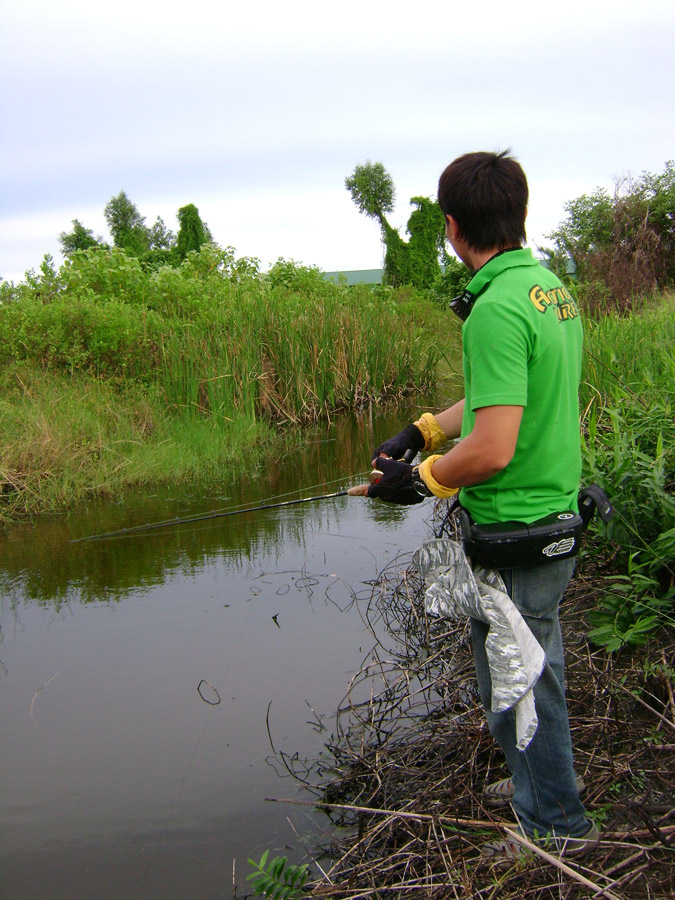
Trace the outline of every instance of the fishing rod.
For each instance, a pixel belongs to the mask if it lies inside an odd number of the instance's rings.
[[[105,539],[178,525],[237,515],[246,513],[280,508],[299,504],[331,499],[343,496],[355,496],[362,495],[367,485],[362,485],[338,491],[273,503],[265,502],[258,505],[226,510],[214,510],[207,513],[139,525],[104,533],[94,534],[75,539],[71,539],[69,543],[77,543]],[[406,451],[404,461],[409,462],[414,456],[414,451]],[[373,470],[372,475],[378,470]]]
[[[329,499],[347,495],[351,489],[346,489],[335,492],[300,498],[274,503],[268,503],[231,510],[217,511],[192,516],[175,518],[170,520],[139,525],[104,533],[90,535],[76,539],[71,539],[69,543],[76,543],[114,537],[183,524],[189,524],[195,522],[259,511],[284,507],[297,504]]]

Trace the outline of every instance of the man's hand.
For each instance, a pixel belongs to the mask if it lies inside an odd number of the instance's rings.
[[[375,468],[383,473],[382,478],[368,487],[367,496],[371,498],[377,498],[400,505],[412,505],[422,502],[424,496],[414,487],[413,468],[410,464],[386,457],[378,457],[374,462]]]
[[[390,457],[396,460],[402,458],[407,451],[414,451],[413,456],[423,448],[425,443],[425,439],[420,430],[415,424],[410,424],[398,434],[384,442],[373,450],[371,458],[374,466],[376,458],[381,455],[385,457]]]

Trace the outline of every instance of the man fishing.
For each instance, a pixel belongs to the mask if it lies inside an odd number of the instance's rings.
[[[383,476],[366,494],[395,503],[410,503],[427,496],[446,498],[458,495],[462,507],[476,525],[537,522],[563,510],[576,512],[581,468],[578,392],[581,367],[582,326],[574,300],[556,276],[539,264],[529,249],[523,248],[529,188],[522,167],[506,153],[471,152],[458,158],[442,172],[437,192],[449,244],[474,275],[455,307],[463,319],[464,399],[434,416],[428,413],[373,450],[373,465]],[[538,727],[526,750],[517,749],[513,710],[490,712],[491,683],[485,648],[488,626],[475,618],[470,619],[476,675],[490,730],[505,754],[511,776],[484,788],[484,802],[494,807],[512,802],[523,835],[570,855],[585,853],[596,845],[600,836],[578,796],[584,782],[575,775],[565,693],[563,647],[557,609],[574,569],[574,557],[556,558],[554,549],[549,562],[523,565],[515,543],[510,564],[499,568],[506,590],[545,653],[545,665],[534,689]],[[517,858],[523,848],[519,842],[507,839],[483,845],[486,855],[503,859]],[[418,467],[400,461],[406,451],[432,452]],[[446,452],[437,453],[454,438],[462,438]]]

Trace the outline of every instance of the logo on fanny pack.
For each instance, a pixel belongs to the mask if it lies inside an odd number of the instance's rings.
[[[556,542],[551,543],[542,549],[542,553],[548,557],[552,557],[569,553],[573,548],[575,544],[575,537],[569,537]]]

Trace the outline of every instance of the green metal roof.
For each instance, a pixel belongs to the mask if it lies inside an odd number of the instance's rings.
[[[362,283],[367,284],[378,284],[382,283],[383,269],[367,269],[365,270],[356,270],[327,272],[323,273],[325,278],[338,282],[342,278],[346,279],[346,284],[350,285]]]

